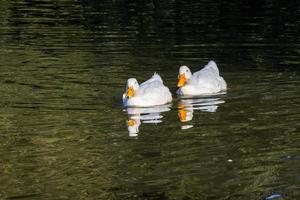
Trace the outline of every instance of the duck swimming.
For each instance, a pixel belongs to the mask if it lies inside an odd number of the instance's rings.
[[[179,70],[178,81],[177,86],[180,88],[176,91],[178,95],[199,95],[212,94],[217,93],[221,91],[225,91],[227,89],[227,85],[224,79],[219,74],[219,70],[215,62],[214,61],[210,61],[204,68],[192,74],[190,70],[187,66],[181,66]]]
[[[172,101],[172,96],[169,89],[164,85],[162,80],[160,76],[156,73],[150,78],[150,79],[146,81],[139,85],[137,79],[133,78],[128,79],[126,87],[126,91],[123,95],[122,100],[123,98],[123,105],[126,107],[136,106],[137,107],[146,107],[166,104]]]

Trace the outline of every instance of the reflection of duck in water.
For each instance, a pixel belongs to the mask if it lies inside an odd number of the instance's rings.
[[[127,126],[130,138],[131,137],[137,136],[137,134],[139,131],[139,127],[141,123],[141,121],[137,119],[131,119],[127,120]]]
[[[219,105],[220,104],[224,103],[225,101],[220,98],[205,98],[201,97],[203,98],[198,98],[180,99],[178,106],[178,115],[181,122],[188,122],[192,120],[193,118],[194,109],[195,110],[200,110],[204,112],[216,112]],[[193,125],[186,125],[182,126],[182,129],[185,129],[193,127]]]
[[[193,116],[193,108],[191,107],[187,107],[184,105],[180,105],[179,103],[178,110],[178,115],[181,122],[187,122],[192,120]],[[186,124],[181,126],[181,129],[188,129],[193,127],[193,125],[188,125]]]
[[[128,107],[126,110],[128,114],[129,118],[129,120],[127,120],[127,124],[129,135],[130,136],[136,136],[139,131],[139,126],[143,123],[151,123],[155,124],[163,122],[162,121],[163,115],[162,117],[161,113],[169,111],[171,105],[169,104],[170,105],[165,105],[150,107]]]
[[[178,108],[178,115],[181,122],[187,122],[192,120],[193,116],[193,108],[191,107],[187,107],[184,105],[179,105]]]

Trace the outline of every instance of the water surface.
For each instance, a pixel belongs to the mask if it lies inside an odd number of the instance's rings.
[[[271,198],[300,199],[300,173],[299,130],[300,126],[299,27],[299,3],[280,3],[273,1],[263,1],[259,4],[255,3],[196,1],[171,1],[167,3],[139,1],[104,1],[100,4],[89,1],[19,1],[1,1],[0,57],[0,199],[7,199],[266,199]],[[224,78],[228,84],[227,93],[214,96],[183,99],[175,97],[177,73],[180,65],[188,65],[192,71],[198,70],[212,59],[216,61]],[[136,77],[140,83],[151,77],[154,72],[158,72],[174,95],[173,104],[153,109],[139,109],[127,110],[122,107],[121,98],[128,77]],[[137,120],[138,130],[131,134],[127,126],[129,119]]]

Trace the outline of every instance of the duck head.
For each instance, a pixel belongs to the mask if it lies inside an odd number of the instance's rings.
[[[136,79],[135,78],[131,78],[129,79],[128,79],[126,87],[126,94],[127,98],[133,97],[138,89],[139,89],[139,85]]]
[[[182,87],[186,84],[187,80],[189,80],[191,78],[192,74],[190,70],[187,66],[181,66],[179,70],[178,81],[177,85],[178,87]]]

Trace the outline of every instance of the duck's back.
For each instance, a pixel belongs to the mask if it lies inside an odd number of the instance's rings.
[[[207,89],[209,93],[210,92],[218,92],[218,91],[226,89],[226,83],[223,78],[219,76],[219,70],[215,62],[214,61],[210,61],[204,68],[199,71],[195,72],[191,80],[192,84],[195,85],[200,88]]]
[[[161,78],[158,74],[154,74],[150,79],[146,81],[141,84],[136,97],[137,104],[140,104],[144,106],[160,105],[172,101],[172,97],[170,92],[168,88],[164,86],[163,82]]]
[[[170,91],[169,90],[167,87],[165,87],[161,78],[158,74],[154,74],[150,79],[142,83],[140,86],[139,92],[141,92],[144,97],[146,98],[149,96],[158,95],[162,94],[161,95],[165,94]]]
[[[163,84],[163,82],[159,74],[155,73],[154,74],[150,79],[149,79],[141,84],[140,87],[142,87],[146,85],[148,85],[154,83],[159,83]]]

